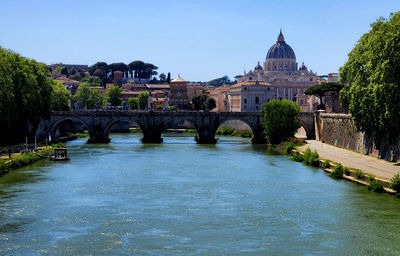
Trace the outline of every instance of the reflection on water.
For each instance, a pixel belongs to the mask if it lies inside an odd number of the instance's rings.
[[[192,136],[163,134],[165,144],[140,144],[141,134],[112,134],[112,143],[101,145],[86,144],[84,139],[68,142],[70,161],[65,163],[42,161],[0,177],[0,255],[89,255],[266,255],[400,255],[400,201],[390,196],[369,192],[363,187],[344,181],[332,180],[323,172],[292,161],[262,145],[250,145],[248,139],[222,137],[217,145],[197,145]]]

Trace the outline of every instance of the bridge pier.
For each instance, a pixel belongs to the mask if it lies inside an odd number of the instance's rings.
[[[142,143],[162,143],[163,141],[162,137],[161,136],[163,130],[163,126],[161,122],[160,123],[161,119],[160,117],[153,116],[156,115],[152,112],[151,112],[143,118],[139,124],[143,133]]]
[[[96,125],[96,126],[89,128],[89,133],[90,137],[87,142],[88,143],[108,143],[112,140],[109,137],[108,132],[106,135],[106,131],[99,125]]]
[[[142,143],[162,143],[163,141],[162,136],[161,138],[162,130],[157,128],[158,127],[152,127],[152,129],[146,128],[148,129],[142,129],[143,134]]]
[[[196,142],[200,144],[216,144],[217,140],[216,141],[215,136],[216,130],[209,127],[199,127],[201,128],[197,128],[197,131]]]

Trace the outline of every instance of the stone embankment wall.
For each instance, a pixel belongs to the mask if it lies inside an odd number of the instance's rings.
[[[364,133],[358,132],[353,120],[350,115],[346,114],[319,113],[316,117],[315,123],[316,127],[316,139],[319,141],[358,152],[375,156],[378,156],[379,152],[373,144],[373,139],[366,136]]]

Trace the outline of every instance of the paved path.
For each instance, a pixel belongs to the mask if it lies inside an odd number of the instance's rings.
[[[317,150],[318,154],[319,154],[321,159],[327,159],[332,162],[336,162],[340,163],[344,166],[351,168],[359,169],[366,173],[375,175],[375,176],[383,179],[390,180],[393,175],[400,172],[400,166],[395,163],[382,160],[377,158],[334,146],[317,141],[313,140],[307,140],[307,144],[297,149],[301,151],[305,151],[308,146],[313,150]]]

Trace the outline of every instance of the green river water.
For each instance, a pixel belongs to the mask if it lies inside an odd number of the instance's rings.
[[[345,181],[331,179],[321,170],[308,167],[266,149],[265,145],[251,145],[248,139],[221,137],[217,145],[197,145],[192,136],[164,134],[164,143],[159,145],[144,145],[140,143],[141,134],[112,134],[111,144],[93,145],[85,144],[85,139],[79,139],[68,143],[70,162],[57,162],[43,161],[0,177],[0,255],[400,255],[400,200],[388,195],[370,192],[364,187]]]

